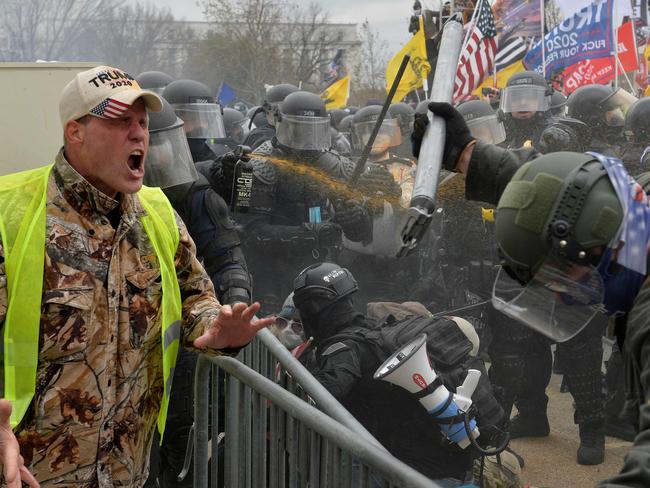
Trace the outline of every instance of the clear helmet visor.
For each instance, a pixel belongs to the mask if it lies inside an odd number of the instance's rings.
[[[504,113],[527,112],[545,112],[549,110],[550,106],[550,98],[545,87],[530,85],[516,85],[507,87],[503,91],[500,106]]]
[[[182,122],[179,118],[177,125],[170,129],[151,133],[148,153],[145,162],[145,169],[144,184],[151,187],[167,188],[195,181],[198,177],[183,127]]]
[[[372,147],[371,154],[381,154],[385,152],[390,148],[399,146],[402,142],[402,137],[400,127],[397,119],[384,119],[382,123]],[[376,121],[359,122],[352,125],[352,144],[355,150],[361,151],[366,146],[376,124]]]
[[[225,138],[226,134],[222,117],[221,108],[218,104],[212,103],[190,103],[186,104],[173,104],[174,112],[184,121],[184,127],[187,138],[204,139],[210,139]]]
[[[331,146],[330,124],[329,117],[317,117],[288,115],[282,114],[281,119],[276,122],[276,137],[279,142],[285,146],[298,150],[328,150]]]
[[[495,114],[474,119],[467,121],[467,125],[473,137],[480,141],[492,144],[499,144],[506,139],[505,129],[502,123]]]
[[[250,130],[249,129],[250,119],[246,118],[241,121],[233,125],[228,131],[227,136],[228,137],[238,144],[242,144],[246,138]]]
[[[567,341],[584,329],[602,310],[605,290],[602,279],[595,267],[588,265],[560,264],[556,259],[549,257],[544,264],[540,267],[531,281],[525,285],[514,279],[502,268],[499,271],[493,287],[492,303],[496,309],[557,342]]]

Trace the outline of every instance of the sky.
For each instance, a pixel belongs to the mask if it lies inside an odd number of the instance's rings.
[[[313,2],[321,6],[328,13],[331,21],[336,22],[361,23],[367,18],[372,29],[379,31],[388,44],[389,53],[397,52],[410,37],[408,30],[408,21],[412,11],[413,0],[298,0],[302,5],[303,1],[306,5]],[[195,0],[157,0],[155,5],[168,6],[176,18],[188,20],[204,20],[202,9]],[[438,4],[437,0],[426,0],[421,3],[426,6],[433,6]],[[136,0],[129,0],[129,3],[136,3]]]

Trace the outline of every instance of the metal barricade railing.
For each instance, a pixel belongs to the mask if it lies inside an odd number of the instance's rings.
[[[241,353],[239,358],[200,356],[197,366],[195,384],[194,487],[225,487],[232,488],[339,487],[434,487],[438,485],[389,454],[320,384],[268,331],[264,331]]]

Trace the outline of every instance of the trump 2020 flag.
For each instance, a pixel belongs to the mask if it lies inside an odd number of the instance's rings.
[[[542,53],[542,42],[537,43],[524,59],[524,63],[527,69],[543,73],[542,61],[544,55],[546,79],[550,79],[553,75],[569,66],[584,60],[589,59],[608,57],[614,53],[612,22],[614,0],[599,0],[583,8],[567,18],[555,27],[543,39],[544,53]]]

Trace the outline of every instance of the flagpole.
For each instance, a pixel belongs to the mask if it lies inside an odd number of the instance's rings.
[[[540,13],[541,35],[541,41],[542,63],[542,73],[545,79],[546,76],[545,58],[545,0],[540,0]]]
[[[480,8],[484,0],[479,0],[478,4],[475,7],[470,20],[467,31],[465,34],[465,37],[463,43],[461,47],[461,53],[464,51],[469,40],[470,35],[473,28],[473,24],[475,20],[476,15]]]

